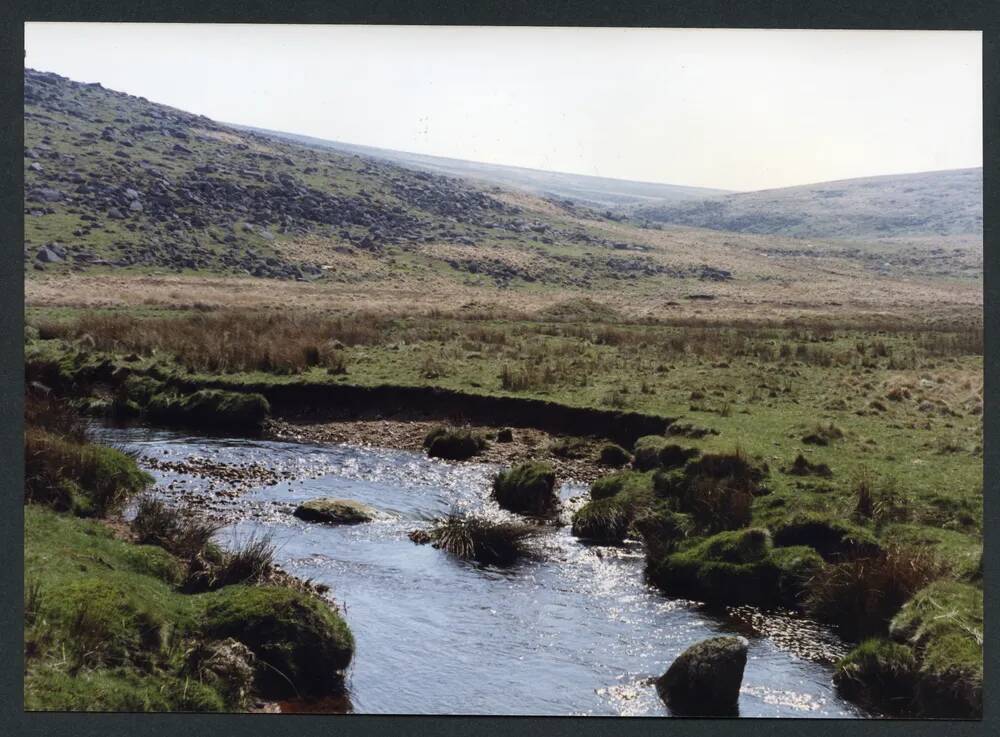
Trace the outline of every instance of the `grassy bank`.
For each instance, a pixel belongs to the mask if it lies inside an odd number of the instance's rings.
[[[241,550],[224,552],[210,541],[217,528],[149,497],[140,497],[134,521],[126,525],[117,514],[151,482],[130,457],[118,450],[90,443],[77,419],[63,404],[44,397],[27,397],[25,543],[25,706],[32,710],[157,711],[229,711],[250,709],[257,699],[322,696],[341,688],[341,672],[352,659],[353,641],[348,627],[329,603],[273,568],[267,541],[251,541]]]
[[[613,544],[631,535],[645,544],[647,579],[669,594],[717,604],[796,609],[833,626],[859,645],[837,666],[836,681],[845,696],[892,716],[975,717],[982,713],[983,632],[982,541],[976,532],[960,532],[898,499],[893,488],[872,487],[867,479],[855,486],[853,499],[829,493],[828,508],[805,513],[791,504],[774,505],[769,485],[776,474],[738,452],[685,459],[666,442],[655,466],[646,471],[626,470],[601,478],[591,487],[591,499],[573,515],[574,535]],[[646,437],[636,444],[637,457],[654,442]],[[909,538],[900,534],[903,528],[915,531]]]

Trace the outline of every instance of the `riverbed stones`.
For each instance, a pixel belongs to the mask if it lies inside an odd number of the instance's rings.
[[[312,521],[338,525],[346,525],[357,524],[372,521],[377,515],[377,511],[373,508],[358,501],[342,499],[318,498],[301,503],[293,512],[294,516],[307,521]]]
[[[657,692],[674,714],[681,715],[704,716],[735,716],[738,712],[738,698],[747,658],[748,642],[744,637],[721,636],[708,639],[691,646],[679,656],[656,682]]]

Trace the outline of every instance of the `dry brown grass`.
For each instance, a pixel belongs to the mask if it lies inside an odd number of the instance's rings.
[[[807,598],[807,608],[812,615],[823,620],[839,624],[848,636],[855,637],[884,633],[890,620],[908,599],[929,583],[945,574],[946,569],[931,551],[909,547],[894,546],[875,556],[858,558],[827,567],[823,576],[817,576],[810,580]]]
[[[105,351],[126,350],[144,355],[171,354],[191,369],[215,373],[222,372],[266,371],[278,373],[297,372],[316,366],[342,372],[344,368],[343,347],[377,343],[381,335],[381,319],[370,315],[320,318],[303,314],[242,312],[228,310],[171,317],[137,320],[126,314],[86,313],[73,322],[38,322],[41,336],[72,339],[87,335],[94,348]]]
[[[211,308],[347,311],[361,310],[391,314],[429,314],[436,310],[457,311],[465,303],[501,313],[533,314],[568,300],[589,297],[608,305],[630,320],[652,319],[665,322],[742,325],[811,325],[834,324],[848,329],[875,326],[916,329],[937,329],[982,325],[982,284],[946,285],[910,281],[892,283],[891,289],[866,277],[827,281],[801,271],[791,271],[779,281],[745,281],[707,286],[695,280],[667,280],[639,289],[624,289],[600,293],[557,287],[528,291],[464,285],[434,274],[395,276],[348,283],[308,283],[240,277],[202,276],[152,276],[105,274],[38,275],[25,280],[25,297],[28,307],[147,307],[182,309],[201,305]],[[718,299],[703,303],[685,299],[687,293],[710,290]],[[737,268],[736,275],[748,273],[746,268]]]

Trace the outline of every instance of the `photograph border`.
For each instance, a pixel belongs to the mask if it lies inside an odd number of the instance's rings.
[[[950,735],[982,735],[998,732],[998,611],[996,591],[1000,581],[996,539],[1000,519],[1000,501],[996,500],[1000,453],[997,443],[998,398],[992,389],[1000,347],[1000,320],[985,318],[997,306],[1000,293],[1000,252],[994,247],[1000,219],[1000,189],[996,180],[1000,154],[996,133],[1000,112],[996,87],[1000,74],[1000,25],[996,4],[977,0],[929,4],[924,0],[897,1],[878,7],[862,0],[732,3],[725,0],[685,0],[657,5],[642,1],[613,5],[599,0],[515,2],[442,0],[417,4],[403,0],[328,2],[305,0],[223,2],[219,0],[183,0],[166,5],[159,0],[106,0],[98,6],[76,0],[42,0],[9,4],[0,27],[2,132],[0,136],[0,206],[3,249],[0,287],[5,303],[0,311],[0,404],[4,421],[0,431],[0,489],[0,537],[6,546],[0,581],[5,606],[0,607],[0,728],[11,735],[173,735],[185,731],[200,733],[240,733],[241,737],[324,734],[370,735],[390,733],[441,735],[479,734],[490,737],[514,732],[525,735],[655,735],[667,729],[678,735],[737,735],[765,729],[775,737],[807,733],[828,737],[847,734]],[[23,240],[23,78],[25,21],[324,23],[424,25],[611,26],[615,27],[983,30],[984,134],[983,159],[984,233],[984,574],[985,578],[984,713],[982,721],[770,719],[718,720],[671,720],[668,725],[657,718],[331,715],[39,713],[23,711],[23,445],[22,440],[24,295],[22,249],[16,246]]]

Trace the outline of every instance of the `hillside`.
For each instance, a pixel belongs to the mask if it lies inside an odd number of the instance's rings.
[[[707,198],[696,202],[670,203],[636,208],[633,214],[636,219],[734,232],[857,241],[888,238],[911,239],[969,236],[982,238],[983,182],[981,168],[975,168],[844,180]]]
[[[501,300],[508,306],[532,310],[584,295],[597,297],[628,315],[745,316],[750,304],[770,316],[843,310],[913,314],[929,304],[937,311],[981,305],[982,250],[979,236],[875,241],[813,240],[674,225],[642,226],[570,201],[407,167],[381,159],[288,140],[228,125],[92,84],[80,84],[54,74],[25,71],[25,293],[30,304],[171,304],[182,295],[190,304],[281,299],[312,306],[397,305],[402,297],[428,307]],[[257,278],[299,286],[254,292]]]
[[[410,169],[372,158],[306,146],[218,124],[208,119],[91,84],[80,84],[54,74],[25,71],[25,265],[36,271],[132,269],[188,273],[212,273],[302,280],[369,281],[396,272],[504,286],[541,282],[586,288],[606,280],[664,275],[682,278],[718,275],[707,263],[669,265],[648,256],[651,246],[623,237],[610,237],[602,219],[569,203],[554,204],[460,179]]]
[[[635,181],[541,170],[471,161],[392,150],[328,140],[295,134],[240,126],[235,127],[307,145],[380,159],[418,170],[465,178],[525,191],[539,196],[570,200],[581,205],[597,208],[613,208],[690,201],[728,193],[727,190]]]

